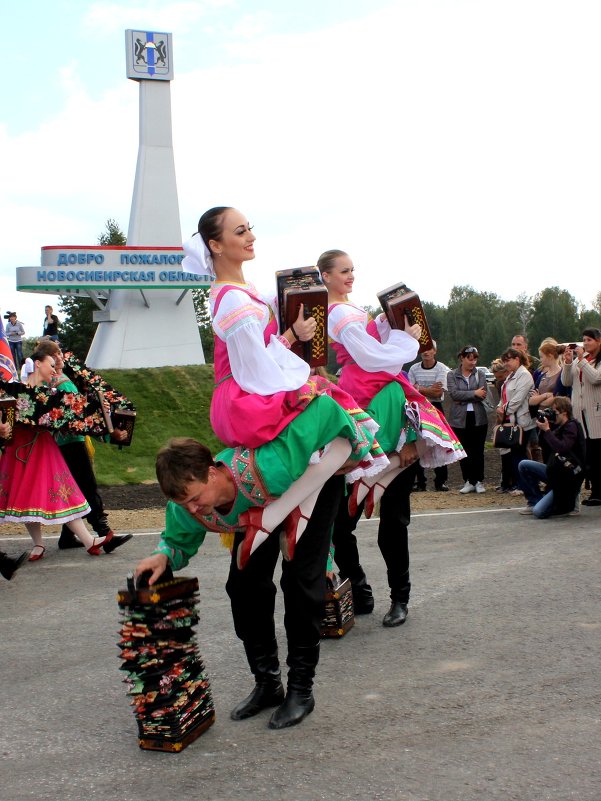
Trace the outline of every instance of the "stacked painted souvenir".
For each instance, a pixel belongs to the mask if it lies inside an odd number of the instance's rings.
[[[135,578],[131,573],[127,579],[127,589],[118,592],[117,598],[122,620],[119,645],[122,664],[120,669],[127,672],[126,683],[137,722],[140,749],[179,752],[196,739],[213,724],[215,716],[209,681],[198,648],[193,628],[198,623],[198,580],[194,578],[163,576],[161,582],[150,587],[144,586],[148,577],[144,575]]]

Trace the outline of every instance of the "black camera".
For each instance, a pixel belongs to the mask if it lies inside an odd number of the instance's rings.
[[[539,422],[543,422],[546,420],[550,423],[555,423],[557,418],[557,414],[555,410],[551,408],[547,408],[537,411],[537,419]]]

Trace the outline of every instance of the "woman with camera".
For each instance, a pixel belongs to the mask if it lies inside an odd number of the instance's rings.
[[[522,460],[519,465],[519,477],[528,505],[519,512],[523,515],[533,515],[539,518],[546,518],[552,515],[576,513],[576,500],[584,475],[585,440],[582,428],[578,422],[573,419],[571,401],[565,397],[555,397],[550,408],[540,410],[537,415],[536,423],[543,441],[544,450],[550,454],[546,464],[529,460]],[[547,493],[543,494],[539,485],[540,481],[547,484]]]
[[[587,506],[601,506],[601,330],[591,327],[584,330],[582,336],[583,346],[571,345],[564,351],[564,366],[562,370],[561,379],[565,386],[572,386],[572,401],[575,418],[582,424],[586,438],[586,473],[591,485],[591,496],[581,503]]]

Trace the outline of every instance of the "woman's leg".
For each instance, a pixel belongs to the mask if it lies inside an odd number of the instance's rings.
[[[471,449],[471,440],[467,428],[453,428],[455,433],[466,453],[466,457],[460,460],[459,464],[463,480],[467,482],[469,480],[471,459],[470,455]]]
[[[586,467],[591,487],[590,499],[601,500],[601,439],[596,439],[586,438]]]
[[[526,457],[526,446],[524,442],[521,445],[513,447],[511,450],[512,458],[512,462],[514,473],[518,479],[518,485],[521,490],[525,490],[522,485],[519,470],[519,465]]]
[[[82,518],[80,518],[75,520],[69,521],[66,525],[77,538],[83,543],[85,548],[88,549],[95,545],[101,545],[106,538],[104,537],[100,538],[96,538],[91,535],[84,523]]]
[[[351,446],[349,440],[337,437],[330,444],[322,459],[316,464],[310,465],[300,478],[293,482],[284,494],[264,508],[263,515],[263,528],[270,533],[296,508],[300,507],[303,514],[309,517],[313,509],[318,493],[326,482],[345,462],[351,451]],[[298,528],[305,529],[301,519]]]
[[[473,433],[473,448],[472,467],[474,480],[471,483],[483,482],[484,478],[484,451],[488,426],[486,425],[474,426]]]
[[[41,548],[43,546],[42,527],[40,523],[25,523],[26,528],[32,539],[35,547]]]

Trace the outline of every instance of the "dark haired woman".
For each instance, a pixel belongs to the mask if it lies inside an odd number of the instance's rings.
[[[582,425],[586,436],[586,470],[591,486],[590,498],[582,501],[583,505],[592,506],[601,506],[601,330],[591,327],[584,330],[582,336],[583,345],[575,348],[566,348],[564,355],[564,366],[562,370],[561,379],[564,385],[572,387],[572,400],[574,416]]]

